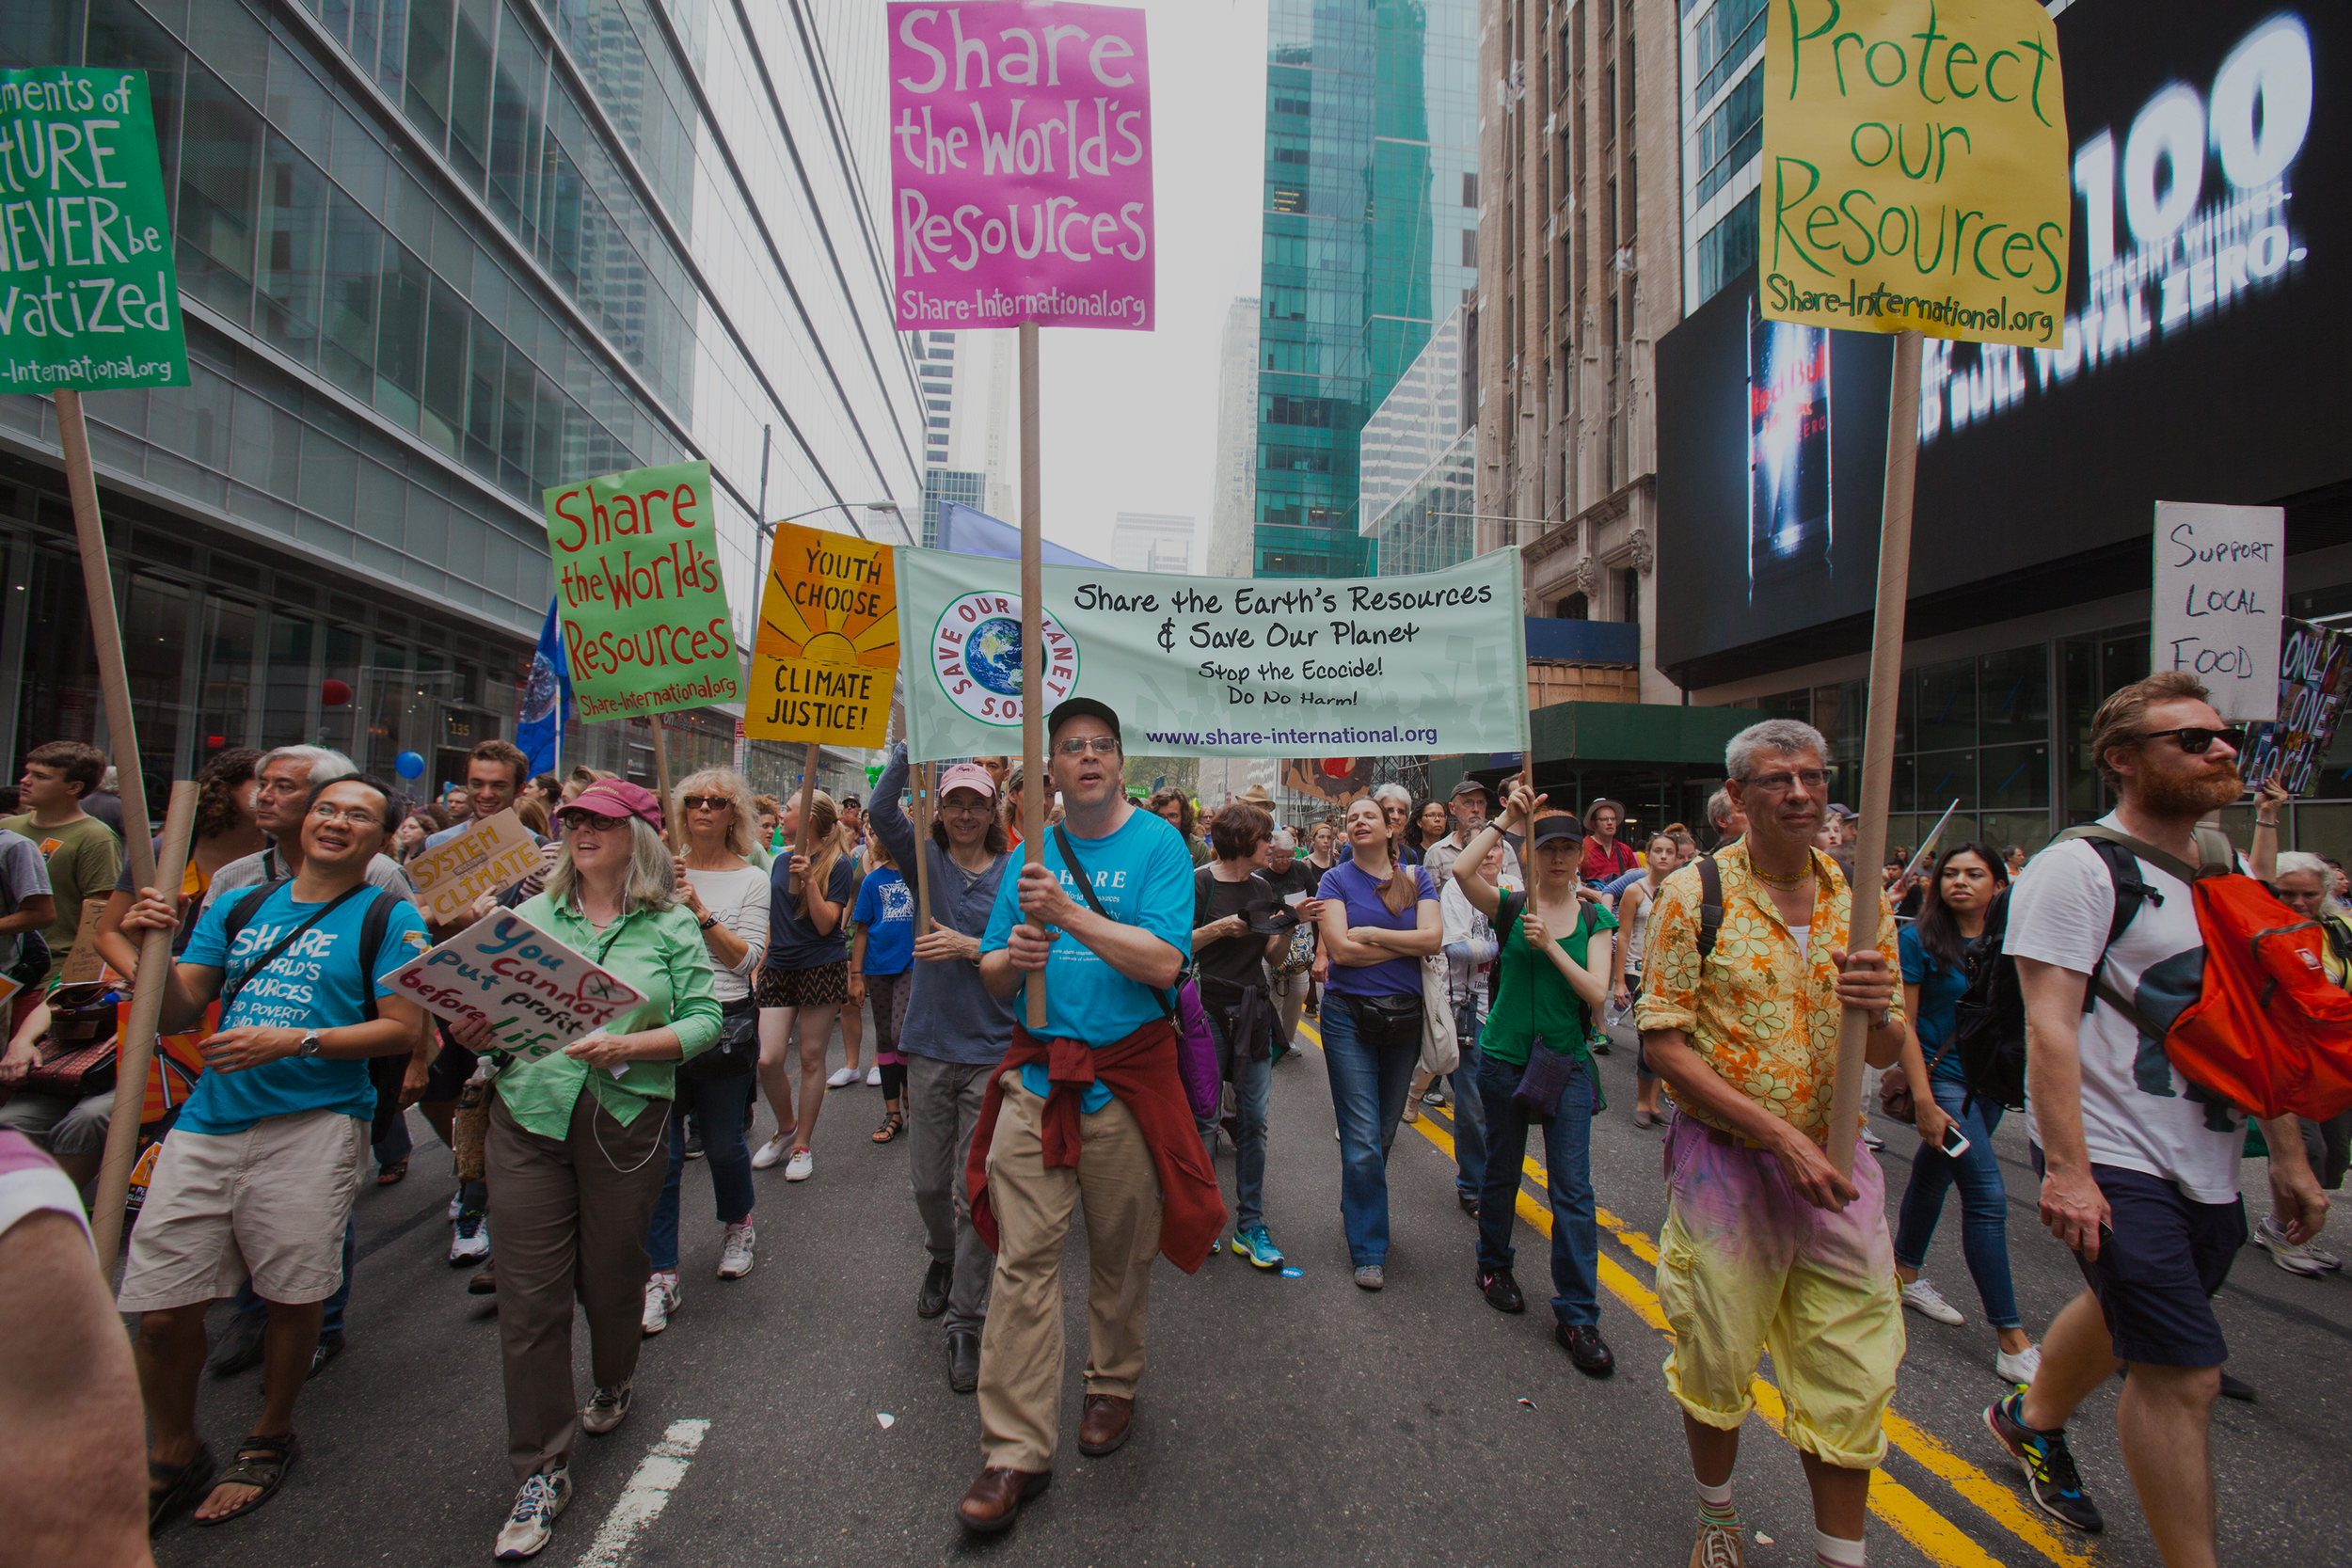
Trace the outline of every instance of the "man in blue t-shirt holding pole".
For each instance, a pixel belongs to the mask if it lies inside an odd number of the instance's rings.
[[[1172,991],[1189,960],[1194,911],[1192,856],[1174,827],[1123,799],[1120,721],[1105,704],[1073,696],[1048,715],[1048,786],[1061,792],[1066,821],[1046,835],[1042,862],[1004,881],[980,946],[980,980],[993,996],[1009,999],[1040,970],[1046,974],[1047,1022],[1035,1036],[1020,1026],[989,1085],[965,1169],[975,1229],[997,1250],[990,1307],[981,1338],[978,1386],[986,1465],[956,1511],[966,1529],[986,1534],[1006,1528],[1053,1478],[1063,1360],[1062,1258],[1073,1209],[1083,1203],[1092,1263],[1089,1286],[1089,1346],[1079,1449],[1104,1456],[1124,1444],[1144,1360],[1144,1331],[1152,1254],[1194,1271],[1225,1224],[1225,1211],[1179,1075]]]
[[[340,1286],[345,1221],[366,1165],[374,1098],[368,1060],[411,1053],[426,1024],[421,1008],[388,990],[383,979],[427,947],[424,926],[413,905],[369,884],[368,868],[392,831],[390,792],[364,774],[314,784],[299,825],[302,868],[291,879],[211,903],[166,983],[161,1029],[184,1031],[219,999],[222,1027],[203,1044],[207,1067],[160,1150],[128,1255],[117,1307],[141,1317],[135,1359],[151,1430],[151,1510],[157,1522],[199,1498],[198,1522],[212,1523],[257,1509],[276,1492],[294,1454],[292,1407],[310,1370],[325,1300]],[[232,1292],[246,1275],[267,1306],[264,1408],[229,1469],[218,1474],[195,1428],[196,1394],[206,1354],[204,1313],[214,1298]],[[126,934],[178,927],[178,898],[146,888],[121,920]]]

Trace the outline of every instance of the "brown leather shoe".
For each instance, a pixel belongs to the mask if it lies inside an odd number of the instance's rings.
[[[1122,1446],[1130,1434],[1133,1400],[1128,1398],[1089,1394],[1084,1400],[1078,1444],[1081,1453],[1093,1457],[1109,1454]]]
[[[989,1466],[982,1470],[957,1507],[956,1516],[965,1528],[976,1533],[986,1534],[1000,1532],[1013,1524],[1024,1503],[1046,1491],[1052,1481],[1052,1472],[1026,1473],[1009,1467]]]

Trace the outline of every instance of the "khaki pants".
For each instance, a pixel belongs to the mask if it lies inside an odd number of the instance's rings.
[[[486,1180],[497,1225],[495,1269],[511,1465],[517,1481],[569,1457],[578,1433],[572,1348],[575,1298],[587,1315],[594,1385],[610,1387],[631,1382],[642,1341],[641,1320],[649,1263],[644,1242],[667,1175],[667,1104],[650,1105],[626,1127],[611,1116],[583,1084],[564,1139],[547,1138],[523,1129],[494,1092],[485,1146]]]
[[[1089,1290],[1089,1354],[1085,1372],[1086,1393],[1133,1398],[1144,1366],[1144,1336],[1152,1264],[1159,1248],[1163,1201],[1156,1168],[1139,1125],[1126,1104],[1115,1098],[1100,1111],[1081,1117],[1082,1155],[1077,1169],[1044,1167],[1040,1124],[1043,1102],[1022,1086],[1019,1070],[1009,1069],[988,1163],[990,1200],[999,1226],[999,1246],[982,1342],[978,1391],[986,1465],[1037,1473],[1054,1468],[1065,1342],[1060,1273],[1073,1207],[1084,1205],[1090,1260]]]

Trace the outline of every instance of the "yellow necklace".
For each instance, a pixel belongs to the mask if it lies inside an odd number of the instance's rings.
[[[1776,875],[1765,871],[1751,862],[1751,873],[1760,879],[1776,886],[1792,887],[1804,882],[1809,874],[1809,870],[1785,876]]]

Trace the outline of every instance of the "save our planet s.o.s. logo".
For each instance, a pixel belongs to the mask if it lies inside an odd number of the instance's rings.
[[[1018,594],[981,592],[963,594],[948,602],[937,619],[931,638],[930,665],[946,695],[967,716],[987,724],[1009,727],[1022,721],[1023,633],[1022,601]],[[1048,711],[1074,690],[1080,663],[1077,642],[1051,612],[1041,610],[1042,695]]]

